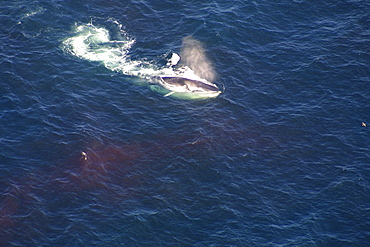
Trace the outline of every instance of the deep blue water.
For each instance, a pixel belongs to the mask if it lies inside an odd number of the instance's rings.
[[[361,0],[325,1],[244,1],[222,0],[205,1],[187,0],[171,1],[167,0],[35,1],[0,1],[0,134],[0,246],[369,246],[370,239],[370,2]],[[145,79],[110,67],[105,58],[93,61],[77,56],[66,47],[66,40],[81,35],[75,30],[80,27],[89,27],[108,31],[110,41],[135,40],[126,55],[136,61],[144,61],[153,66],[162,66],[171,52],[180,52],[182,39],[190,34],[202,43],[217,73],[216,84],[224,91],[215,99],[189,100],[166,97],[150,88]],[[117,42],[106,49],[113,52],[123,44]],[[114,58],[123,58],[122,53],[115,53]]]

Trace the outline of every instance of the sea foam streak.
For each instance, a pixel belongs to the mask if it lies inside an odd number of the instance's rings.
[[[131,48],[135,44],[135,39],[131,37],[119,26],[120,33],[112,39],[110,33],[106,28],[94,26],[92,23],[76,26],[72,37],[66,39],[63,43],[63,47],[65,51],[78,57],[90,61],[101,62],[108,69],[122,73],[126,75],[132,75],[147,79],[152,90],[168,95],[181,98],[204,98],[215,97],[222,91],[205,92],[202,87],[198,90],[190,90],[186,85],[179,86],[165,87],[168,85],[162,80],[168,77],[176,77],[197,81],[197,85],[205,84],[205,89],[209,88],[209,84],[217,89],[219,88],[211,82],[215,79],[215,74],[211,64],[205,55],[204,49],[200,42],[191,37],[184,38],[181,53],[181,58],[179,66],[170,62],[165,66],[160,67],[146,61],[140,60],[132,60],[128,54]]]

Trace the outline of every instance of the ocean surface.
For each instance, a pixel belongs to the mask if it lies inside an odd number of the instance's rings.
[[[370,2],[363,0],[294,1],[190,0],[60,0],[1,1],[0,8],[0,246],[370,246]],[[202,43],[205,54],[215,73],[214,82],[223,92],[215,98],[191,99],[173,97],[154,84],[152,78],[161,74],[174,72],[167,64],[172,53],[181,53],[183,39],[189,36]]]

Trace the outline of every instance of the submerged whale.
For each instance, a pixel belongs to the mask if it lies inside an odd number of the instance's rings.
[[[214,84],[210,82],[196,80],[188,78],[183,77],[171,76],[161,76],[157,81],[160,85],[171,92],[166,94],[165,96],[171,95],[175,93],[192,94],[198,98],[208,98],[217,97],[221,92],[219,88]]]

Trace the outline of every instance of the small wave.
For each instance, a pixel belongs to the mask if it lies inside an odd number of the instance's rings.
[[[31,10],[25,14],[24,15],[21,19],[21,20],[26,19],[33,16],[43,13],[45,10],[44,8],[40,7],[37,8],[32,10]]]

